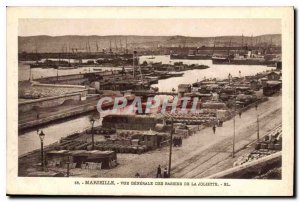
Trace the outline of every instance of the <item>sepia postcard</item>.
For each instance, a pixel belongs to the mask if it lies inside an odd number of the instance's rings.
[[[76,195],[143,196],[294,196],[294,7],[7,7],[7,195]]]

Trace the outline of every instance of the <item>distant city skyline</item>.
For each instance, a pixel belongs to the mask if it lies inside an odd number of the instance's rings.
[[[97,35],[101,36],[118,35],[130,35],[153,36],[172,36],[177,35],[193,37],[235,36],[243,35],[246,36],[256,36],[270,34],[281,34],[281,21],[278,19],[19,19],[19,36],[26,36],[47,35],[52,36],[75,35]]]

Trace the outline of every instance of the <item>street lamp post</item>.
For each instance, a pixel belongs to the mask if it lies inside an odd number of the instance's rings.
[[[235,97],[234,102],[234,109],[233,124],[233,138],[232,142],[233,140],[232,151],[232,158],[234,158],[235,150],[235,126],[236,122],[235,124],[236,119],[235,121],[236,111],[236,97]],[[236,96],[236,87],[235,89],[235,96]]]
[[[259,130],[259,116],[257,113],[257,140],[258,142],[260,137]]]
[[[44,165],[45,167],[44,162],[44,156],[43,145],[43,141],[45,137],[45,133],[44,135],[43,131],[42,131],[38,134],[41,142],[41,164],[43,172],[44,170]]]
[[[94,150],[94,132],[93,131],[95,120],[93,116],[91,116],[90,119],[90,121],[92,125],[91,131],[92,135],[92,150]]]
[[[172,153],[173,138],[174,127],[173,122],[173,117],[171,120],[171,125],[170,140],[170,144],[169,159],[169,164],[168,175],[170,178],[171,174],[171,167]]]
[[[28,69],[30,70],[29,75],[29,80],[31,83],[32,78],[31,73],[31,67]]]
[[[67,177],[69,177],[70,173],[70,156],[68,156],[68,159],[66,163],[67,165]]]
[[[256,106],[257,120],[257,140],[258,142],[260,137],[259,130],[259,120],[258,107],[258,103],[256,103],[255,108]]]
[[[232,154],[232,158],[234,158],[235,150],[235,114],[234,112],[233,123],[233,139]]]
[[[137,51],[134,51],[133,54],[133,78],[135,78],[135,61],[137,56],[135,55],[137,55]]]

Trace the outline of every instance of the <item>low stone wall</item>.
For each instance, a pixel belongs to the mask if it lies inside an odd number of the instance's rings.
[[[47,117],[38,119],[24,123],[18,124],[18,129],[21,130],[28,128],[37,126],[43,124],[50,123],[51,121],[55,121],[69,117],[75,116],[80,114],[96,110],[96,108],[95,104],[91,104],[90,106],[84,106],[78,107],[75,109],[68,111],[70,112],[65,112],[57,114]]]
[[[34,83],[33,86],[49,87],[58,88],[73,88],[81,90],[81,89],[85,89],[87,87],[80,85],[72,85],[56,84],[46,84],[38,83]]]
[[[79,79],[83,79],[84,78],[84,74],[75,74],[71,75],[62,75],[57,77],[57,76],[48,77],[36,79],[34,80],[37,81],[41,83],[52,83],[64,81],[69,80]]]
[[[81,79],[76,79],[64,80],[56,82],[54,82],[60,84],[75,85],[82,85],[88,82],[88,79],[87,78],[83,78]]]
[[[26,112],[31,110],[35,107],[37,107],[44,108],[57,106],[63,104],[63,102],[67,100],[71,100],[80,101],[82,98],[82,94],[80,93],[74,93],[72,94],[68,94],[60,96],[56,96],[38,99],[34,100],[19,102],[18,107],[19,112]]]

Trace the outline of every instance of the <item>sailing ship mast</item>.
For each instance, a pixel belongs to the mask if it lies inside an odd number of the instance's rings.
[[[119,42],[120,42],[120,52],[122,52],[122,43],[121,38]]]
[[[242,39],[241,37],[242,42],[241,43],[241,48],[243,52],[244,46],[244,37],[242,33]]]
[[[71,63],[70,62],[70,42],[68,45],[68,59],[69,67]]]
[[[126,46],[125,44],[126,48],[125,51],[127,55],[128,51],[127,42],[127,36],[126,38]]]
[[[255,42],[255,46],[256,48],[258,44],[258,40],[256,36]]]
[[[96,43],[95,41],[96,45],[96,51],[98,54],[99,49],[97,41]]]
[[[212,53],[212,57],[214,55],[215,47],[216,36],[215,38],[214,36],[214,44]]]
[[[133,78],[135,78],[135,61],[137,52],[135,50],[133,53]]]
[[[111,40],[109,40],[109,46],[110,48],[109,49],[111,55],[112,51]]]
[[[116,54],[118,51],[117,41],[115,37],[115,44]]]
[[[36,63],[38,63],[38,53],[37,42],[35,42],[35,47],[36,59]]]
[[[229,57],[230,50],[231,44],[231,37],[230,39],[228,49],[227,56],[228,54],[228,59]]]

